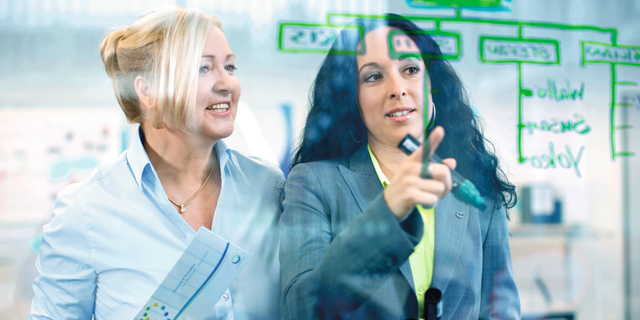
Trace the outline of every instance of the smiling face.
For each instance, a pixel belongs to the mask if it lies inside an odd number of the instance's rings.
[[[195,122],[198,133],[217,140],[228,137],[234,130],[234,120],[237,112],[238,102],[241,91],[241,86],[235,74],[235,57],[232,53],[224,34],[219,28],[213,27],[207,36],[200,64],[197,88]]]
[[[357,56],[358,76],[358,97],[359,111],[367,130],[367,136],[370,144],[381,144],[395,147],[404,136],[409,133],[421,140],[424,132],[423,115],[425,102],[424,97],[424,85],[426,70],[423,60],[419,59],[389,59],[388,35],[392,27],[382,27],[369,32],[364,38],[366,50],[365,54]],[[419,49],[408,36],[400,34],[394,37],[394,42],[406,43],[402,51],[409,53],[420,53]],[[428,105],[433,104],[429,93],[428,98]]]

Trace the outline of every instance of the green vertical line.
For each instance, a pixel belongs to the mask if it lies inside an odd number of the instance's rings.
[[[518,68],[518,152],[519,160],[518,158],[519,163],[523,163],[528,159],[522,156],[522,133],[524,126],[522,122],[522,71],[521,69],[522,65],[519,61],[517,64]]]
[[[430,133],[428,129],[430,124],[429,121],[428,111],[431,106],[429,103],[429,77],[427,72],[425,71],[423,85],[424,83],[424,91],[423,115],[424,137],[422,163],[421,176],[424,178],[431,178],[428,172],[429,160],[429,150],[430,146],[428,136],[429,138]],[[425,62],[426,66],[430,65],[430,61],[428,58]]]
[[[614,124],[615,114],[615,110],[616,102],[615,104],[616,96],[616,88],[615,84],[616,78],[616,73],[615,64],[611,63],[611,96],[610,119],[610,136],[611,150],[612,160],[615,160],[616,156],[615,147],[615,134],[614,132],[615,128]]]
[[[615,63],[610,63],[611,71],[611,95],[610,118],[610,135],[611,153],[612,161],[616,160],[615,143],[615,128],[614,124],[615,120],[615,110],[617,97],[616,84],[617,80],[616,73],[616,67]],[[611,33],[611,37],[612,45],[615,46],[617,45],[617,31],[613,30]]]
[[[436,20],[435,23],[435,30],[438,31],[442,31],[440,30],[441,26],[441,22],[440,20]]]
[[[522,122],[522,64],[519,62],[517,63],[518,67],[518,144],[519,160],[518,158],[519,163],[523,163],[527,160],[522,155],[522,133],[524,126]],[[518,24],[518,38],[522,40],[523,34],[523,26]]]
[[[632,251],[630,238],[632,239],[630,231],[631,220],[630,217],[632,210],[630,206],[631,192],[630,182],[631,180],[628,174],[625,174],[623,180],[623,220],[622,224],[623,230],[623,273],[624,279],[632,279],[631,260],[630,258],[636,256],[631,252],[637,252],[637,250]],[[630,299],[633,295],[629,283],[631,281],[623,281],[624,297],[624,302],[625,320],[631,320]],[[622,162],[622,172],[628,173],[630,168],[629,169],[630,163],[628,160]],[[628,148],[629,145],[629,134],[625,134],[623,137],[623,145]],[[624,117],[627,118],[628,112],[624,111]]]
[[[523,27],[522,25],[518,25],[518,39],[523,39]]]

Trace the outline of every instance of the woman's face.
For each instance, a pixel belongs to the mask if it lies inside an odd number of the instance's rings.
[[[234,131],[234,120],[237,112],[238,102],[241,91],[241,86],[235,74],[235,57],[232,53],[225,36],[218,27],[213,27],[207,36],[200,64],[197,90],[195,119],[196,123],[196,129],[206,136],[211,137],[217,140],[228,137]]]
[[[390,59],[388,44],[388,35],[392,27],[382,27],[369,32],[364,39],[366,51],[363,55],[357,55],[358,77],[358,95],[359,111],[367,130],[367,136],[370,144],[382,144],[395,147],[408,132],[417,138],[422,138],[424,130],[423,116],[424,108],[424,85],[426,70],[425,65],[422,59]],[[408,36],[402,34],[394,36],[394,43],[403,43],[402,52],[412,52],[419,53],[419,49]],[[431,97],[429,93],[428,100],[431,106]]]

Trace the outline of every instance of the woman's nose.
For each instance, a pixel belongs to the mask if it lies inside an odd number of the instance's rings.
[[[227,94],[233,92],[235,88],[234,84],[230,75],[225,71],[222,71],[220,76],[215,82],[213,88],[214,91],[223,94]]]
[[[388,83],[389,97],[391,99],[399,99],[407,94],[405,86],[403,84],[401,77],[397,75],[391,75],[390,74]]]

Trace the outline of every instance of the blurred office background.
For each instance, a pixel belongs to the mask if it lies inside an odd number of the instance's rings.
[[[145,10],[164,5],[192,6],[216,15],[223,24],[228,41],[237,58],[238,74],[243,91],[236,129],[227,142],[235,148],[266,158],[286,171],[308,107],[308,91],[324,56],[321,52],[336,29],[354,19],[351,14],[375,15],[390,12],[414,16],[425,30],[440,30],[440,41],[468,89],[473,110],[483,119],[484,131],[494,144],[510,179],[517,185],[521,201],[510,213],[511,246],[515,276],[521,298],[524,319],[640,319],[640,173],[640,0],[543,0],[533,1],[509,0],[173,0],[0,0],[0,320],[24,319],[28,311],[42,226],[49,221],[56,193],[69,184],[85,180],[94,168],[126,150],[131,129],[122,115],[99,57],[99,41],[110,27],[132,24]],[[509,53],[514,46],[522,52]]]

